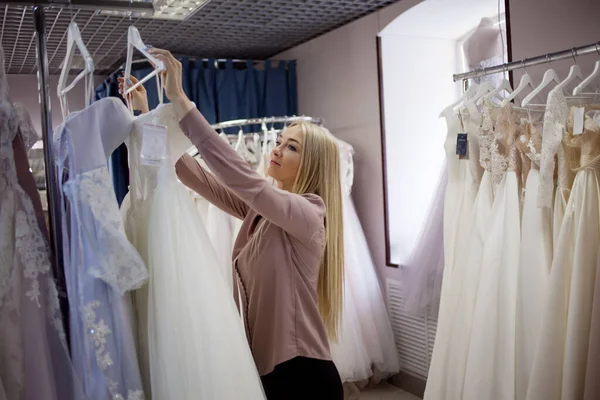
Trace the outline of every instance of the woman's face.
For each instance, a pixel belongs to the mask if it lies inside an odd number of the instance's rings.
[[[297,126],[292,126],[282,132],[277,141],[276,146],[272,151],[270,157],[270,161],[268,169],[268,174],[279,183],[280,188],[286,190],[291,191],[295,182],[299,167],[301,158],[301,154],[303,142],[303,136],[301,128]]]

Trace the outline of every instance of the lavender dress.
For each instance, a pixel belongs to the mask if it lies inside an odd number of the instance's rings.
[[[128,241],[107,167],[108,156],[131,134],[132,119],[127,108],[116,98],[106,98],[94,103],[82,111],[70,115],[65,123],[55,130],[55,155],[61,192],[63,254],[70,307],[70,329],[73,364],[77,371],[81,371],[86,398],[93,400],[144,400],[134,339],[132,308],[129,292],[144,285],[148,278],[148,271],[138,252]]]

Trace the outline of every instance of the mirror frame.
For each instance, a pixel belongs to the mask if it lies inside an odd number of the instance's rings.
[[[382,46],[381,38],[378,34],[376,38],[377,65],[379,92],[379,115],[381,131],[381,150],[383,193],[383,197],[385,250],[385,257],[386,267],[399,268],[401,265],[391,262],[391,249],[390,242],[388,197],[387,180],[387,169],[385,119],[384,100],[383,73]],[[506,27],[507,57],[508,62],[513,62],[512,52],[512,48],[510,14],[510,0],[504,0]],[[512,85],[514,84],[513,77],[513,71],[509,71],[509,79]]]

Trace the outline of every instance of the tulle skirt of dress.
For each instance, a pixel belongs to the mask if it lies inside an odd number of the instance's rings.
[[[223,269],[223,273],[231,293],[233,296],[233,281],[232,258],[233,245],[237,235],[234,236],[234,228],[236,219],[214,205],[209,203],[208,208],[207,221],[206,225],[209,236],[217,257],[218,263]]]
[[[180,399],[239,399],[242,392],[244,399],[264,399],[261,383],[247,341],[243,325],[228,284],[223,274],[201,218],[192,200],[184,187],[176,181],[161,184],[156,190],[154,197],[145,203],[141,214],[136,209],[136,216],[144,215],[147,220],[137,224],[135,234],[138,249],[146,261],[150,274],[150,280],[144,292],[136,295],[140,338],[147,337],[147,345],[141,344],[141,350],[148,352],[152,399],[157,400]],[[147,298],[147,315],[144,317],[143,302]]]
[[[338,357],[335,365],[349,377],[359,378],[370,372],[367,378],[373,376],[373,368],[377,373],[377,378],[381,379],[391,376],[399,371],[399,362],[392,329],[389,317],[373,262],[371,258],[367,243],[351,197],[347,195],[343,200],[344,218],[345,276],[345,284],[348,289],[345,294],[346,307],[344,313],[344,317],[355,309],[357,318],[351,316],[348,321],[343,322],[341,341],[337,345],[341,349],[351,349],[358,353],[350,357],[345,356],[343,360]],[[367,359],[362,356],[362,350],[366,351]],[[346,365],[347,361],[353,365]]]
[[[419,316],[429,313],[437,315],[439,308],[444,265],[443,225],[445,198],[447,182],[447,170],[445,164],[437,188],[429,209],[428,215],[421,229],[415,247],[405,265],[401,268],[402,278],[402,297],[404,301],[404,310],[412,315]]]

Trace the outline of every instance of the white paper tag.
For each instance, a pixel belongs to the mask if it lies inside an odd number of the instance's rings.
[[[574,107],[574,118],[573,135],[579,135],[583,133],[584,129],[585,108],[583,107]]]
[[[160,165],[167,157],[167,130],[166,126],[151,124],[144,124],[142,131],[142,139],[141,160],[142,164],[153,166]]]

